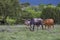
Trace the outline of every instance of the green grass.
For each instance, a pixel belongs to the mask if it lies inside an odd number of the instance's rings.
[[[41,30],[41,29],[37,31],[36,28],[34,32],[33,30],[32,32],[28,30],[30,29],[26,29],[25,27],[11,27],[11,29],[15,30],[13,31],[8,31],[7,32],[7,28],[5,29],[6,31],[2,32],[0,32],[0,40],[60,40],[60,26],[56,25],[58,26],[55,26],[55,28],[50,30]]]

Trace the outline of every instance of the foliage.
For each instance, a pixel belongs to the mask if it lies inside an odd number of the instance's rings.
[[[21,3],[22,8],[23,7],[26,7],[30,5],[31,4],[27,2],[25,3]]]
[[[31,15],[33,18],[37,18],[40,17],[41,13],[41,11],[36,11],[37,8],[35,8],[27,7],[26,10],[28,13],[31,13]]]
[[[19,15],[20,11],[20,5],[18,1],[19,0],[0,0],[0,15],[4,17],[3,19],[5,20],[7,17],[8,16],[13,17],[17,17]]]
[[[16,20],[17,19],[13,19],[8,17],[7,18],[6,20],[9,25],[11,25],[15,24]]]

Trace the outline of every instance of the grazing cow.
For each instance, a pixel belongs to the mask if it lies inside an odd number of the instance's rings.
[[[48,28],[51,28],[52,25],[54,29],[54,19],[46,19],[44,20],[45,30],[47,25]]]

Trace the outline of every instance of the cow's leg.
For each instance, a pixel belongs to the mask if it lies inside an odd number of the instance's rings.
[[[51,29],[51,25],[48,25],[48,29]]]
[[[30,28],[30,32],[32,28],[31,24],[29,30]]]
[[[49,26],[48,24],[48,28],[49,30]]]
[[[38,30],[38,29],[40,25],[37,25],[37,32]]]
[[[53,25],[50,25],[50,29],[51,29]]]
[[[45,24],[45,28],[46,30],[46,26]]]
[[[54,28],[54,25],[51,25],[51,28]]]
[[[40,25],[42,26],[42,31],[44,29],[43,26],[44,25]]]
[[[34,24],[32,29],[33,29],[32,31],[34,31],[34,28],[35,26]]]
[[[34,31],[34,29],[35,25],[30,25],[30,31]]]
[[[54,24],[53,27],[54,29]]]
[[[37,27],[37,32],[38,30],[38,25]]]

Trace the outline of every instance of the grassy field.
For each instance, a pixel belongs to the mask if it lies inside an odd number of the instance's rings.
[[[23,26],[25,25],[22,25],[18,26],[20,25],[16,26],[2,26],[4,25],[0,26],[0,40],[60,40],[60,25],[55,25],[55,26],[54,30],[53,28],[49,30],[43,30],[39,29],[37,32],[36,28],[34,32],[29,31],[29,29],[27,29]],[[3,30],[2,31],[2,29],[3,29]],[[4,32],[4,30],[5,30],[5,31]]]

